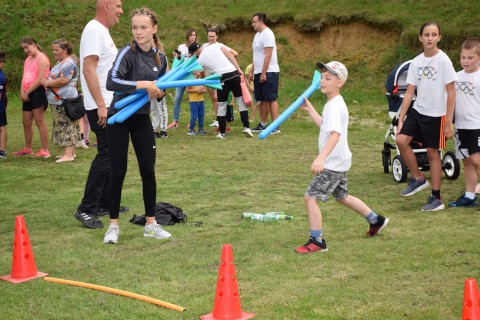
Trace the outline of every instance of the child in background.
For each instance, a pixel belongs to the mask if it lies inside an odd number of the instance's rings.
[[[463,70],[457,73],[458,79],[455,84],[456,97],[455,114],[455,127],[456,131],[454,135],[457,158],[462,159],[464,166],[465,188],[465,193],[453,202],[449,202],[449,206],[454,207],[471,207],[478,206],[477,198],[475,194],[477,181],[480,176],[480,81],[480,38],[476,37],[466,39],[461,48],[460,60]]]
[[[355,211],[366,219],[370,226],[367,236],[372,237],[376,235],[387,226],[389,219],[375,213],[364,203],[359,199],[348,194],[347,187],[347,173],[351,165],[351,154],[347,141],[349,116],[347,107],[340,93],[341,89],[348,77],[348,72],[345,66],[339,62],[333,61],[326,64],[316,63],[322,71],[321,83],[321,92],[328,97],[321,116],[306,98],[302,106],[303,110],[307,111],[314,122],[320,129],[318,144],[319,148],[319,153],[312,164],[310,170],[315,174],[304,196],[310,227],[310,238],[305,244],[295,249],[298,254],[310,254],[318,251],[323,252],[328,251],[322,229],[323,225],[321,212],[317,202],[318,200],[326,202],[331,194],[340,203]]]
[[[252,74],[252,64],[250,64],[246,67],[245,71],[245,75],[247,75],[245,78],[245,82],[249,91],[252,95],[253,101],[253,105],[251,115],[250,122],[254,122],[255,120],[256,114],[259,109],[260,103],[260,101],[256,101],[255,99],[254,92],[254,84],[250,77],[248,76],[251,72]]]
[[[6,151],[7,137],[7,119],[6,112],[7,106],[6,83],[6,78],[5,74],[3,70],[6,61],[4,52],[0,52],[0,159],[5,159],[7,155]]]
[[[205,86],[190,86],[185,89],[189,93],[190,113],[190,123],[188,135],[203,134],[207,134],[204,130],[204,113],[205,115],[204,99],[203,95],[206,91]],[[200,79],[200,72],[196,70],[193,74],[196,79]],[[195,132],[195,124],[198,119],[198,133]]]
[[[440,27],[434,22],[428,22],[422,25],[419,34],[419,40],[423,46],[423,52],[413,59],[409,67],[407,82],[408,86],[402,103],[398,122],[396,142],[405,163],[411,173],[411,178],[406,188],[400,194],[406,197],[428,188],[429,184],[425,177],[420,171],[416,157],[410,145],[413,137],[420,139],[426,148],[432,184],[432,192],[428,199],[426,204],[422,207],[421,211],[435,211],[444,209],[444,205],[440,194],[442,167],[439,150],[445,148],[447,138],[453,137],[453,126],[452,122],[455,105],[455,83],[457,76],[449,57],[436,46],[441,39]],[[410,111],[409,109],[416,90],[416,99]],[[405,118],[408,110],[408,117]]]

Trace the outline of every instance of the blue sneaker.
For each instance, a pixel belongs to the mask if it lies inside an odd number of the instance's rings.
[[[195,130],[191,130],[186,134],[189,135],[196,135],[196,134]]]
[[[254,128],[250,130],[253,132],[262,132],[265,128],[266,130],[266,126],[264,126],[260,123]]]
[[[447,204],[451,207],[463,207],[470,208],[479,206],[479,202],[478,204],[476,195],[473,199],[466,198],[465,193],[463,193],[456,201],[450,202]]]

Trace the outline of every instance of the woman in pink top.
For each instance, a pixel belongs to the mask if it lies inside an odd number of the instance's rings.
[[[27,56],[25,61],[20,94],[23,102],[23,116],[22,120],[24,129],[25,143],[24,147],[20,150],[13,153],[14,156],[27,155],[33,154],[32,150],[33,130],[32,125],[34,120],[38,128],[41,142],[41,149],[32,156],[42,158],[46,158],[51,157],[48,148],[48,129],[45,120],[44,113],[48,105],[45,89],[41,83],[41,79],[48,76],[50,67],[50,63],[48,58],[37,44],[33,37],[27,36],[22,39],[21,46]]]

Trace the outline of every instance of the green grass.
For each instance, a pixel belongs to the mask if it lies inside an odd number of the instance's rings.
[[[316,59],[324,58],[349,59],[350,77],[343,94],[349,107],[351,119],[349,137],[354,163],[348,177],[350,193],[365,201],[373,210],[390,218],[391,222],[380,237],[368,239],[363,236],[368,226],[363,219],[332,200],[321,205],[324,218],[324,232],[330,251],[324,255],[298,256],[292,250],[308,239],[308,223],[302,197],[311,177],[308,169],[317,152],[317,130],[303,111],[296,112],[282,126],[282,133],[262,140],[243,138],[238,118],[226,142],[217,140],[212,133],[201,137],[186,136],[187,104],[183,103],[182,128],[169,131],[169,139],[158,140],[156,165],[158,200],[170,202],[184,209],[190,218],[188,223],[165,228],[175,237],[167,242],[142,238],[142,228],[127,222],[130,217],[143,211],[140,176],[132,148],[121,202],[132,210],[121,218],[122,233],[118,246],[102,245],[104,230],[85,229],[72,216],[80,200],[95,149],[78,150],[76,162],[58,165],[52,159],[8,158],[0,163],[0,275],[10,274],[15,216],[24,214],[38,270],[55,277],[98,284],[142,294],[186,307],[186,312],[179,313],[146,303],[97,291],[51,283],[38,279],[15,285],[0,280],[0,319],[195,319],[212,311],[222,245],[232,243],[243,311],[254,313],[260,319],[459,319],[462,311],[463,287],[466,277],[479,278],[480,262],[477,242],[479,217],[477,209],[449,209],[435,213],[423,213],[419,209],[427,199],[427,192],[408,198],[398,196],[404,186],[394,182],[391,174],[384,174],[381,159],[384,135],[389,125],[383,82],[389,69],[399,61],[409,58],[419,49],[416,37],[418,27],[426,20],[438,20],[443,29],[443,41],[455,64],[460,44],[468,35],[478,35],[479,3],[468,1],[301,1],[232,1],[222,2],[207,0],[200,3],[182,0],[172,3],[134,0],[124,2],[125,13],[141,5],[149,6],[161,14],[160,36],[169,51],[181,42],[185,29],[218,23],[227,25],[228,33],[221,35],[241,53],[239,59],[243,67],[249,59],[252,32],[249,21],[253,12],[266,11],[274,27],[288,25],[314,34],[330,25],[358,22],[391,34],[392,40],[382,48],[370,43],[361,48],[326,56],[312,50],[299,52],[294,39],[278,33],[282,71],[279,103],[282,111],[309,86]],[[84,24],[93,16],[93,1],[11,0],[0,14],[0,50],[6,50],[9,57],[6,68],[9,79],[8,153],[22,148],[21,103],[16,96],[23,58],[19,43],[22,36],[32,34],[47,49],[54,39],[64,37],[77,44]],[[271,223],[252,222],[239,218],[242,212],[280,211],[296,216],[294,220]],[[442,191],[445,202],[455,199],[465,187],[461,177],[454,181],[443,180]],[[127,13],[111,32],[119,47],[130,39]],[[320,110],[325,101],[318,92],[310,99]],[[251,32],[247,40],[238,45],[230,38]],[[63,150],[51,145],[52,155],[58,155]],[[39,147],[38,134],[35,128],[34,146]],[[173,103],[169,97],[168,104],[171,115]],[[209,111],[206,124],[214,118]]]
[[[121,216],[122,233],[118,246],[104,245],[102,241],[105,230],[84,229],[72,216],[80,200],[89,166],[96,150],[77,150],[77,161],[59,166],[51,160],[9,157],[0,163],[2,213],[0,217],[1,275],[10,274],[15,215],[24,214],[38,270],[58,278],[87,282],[139,293],[188,308],[183,314],[142,302],[97,291],[51,283],[39,279],[16,285],[0,281],[2,319],[9,319],[148,319],[154,317],[164,319],[193,319],[212,311],[222,245],[232,243],[243,311],[255,313],[259,319],[457,319],[461,316],[464,280],[469,277],[479,277],[480,267],[477,239],[478,209],[449,209],[436,213],[424,213],[419,210],[426,200],[427,192],[408,198],[400,198],[399,193],[403,186],[394,182],[391,175],[384,174],[380,157],[384,133],[388,125],[386,107],[351,103],[350,145],[354,156],[349,178],[349,192],[362,199],[377,212],[388,216],[391,222],[380,237],[368,239],[363,236],[368,226],[363,219],[332,200],[321,205],[324,216],[324,233],[329,246],[329,253],[309,256],[296,255],[293,249],[308,239],[308,225],[302,197],[311,177],[308,169],[316,153],[317,129],[301,110],[282,126],[282,134],[263,139],[244,139],[238,119],[234,122],[233,131],[224,142],[215,139],[213,133],[200,137],[187,137],[185,128],[170,130],[168,139],[158,141],[157,161],[158,201],[170,202],[184,209],[190,218],[188,223],[165,228],[175,236],[170,242],[142,238],[142,228],[127,222],[133,213],[142,214],[141,182],[132,150],[121,203],[130,206],[131,212]],[[23,139],[18,100],[13,99],[9,113],[9,152],[21,148]],[[241,212],[264,212],[283,210],[295,216],[295,220],[272,223],[251,222],[240,218]],[[442,188],[445,201],[456,198],[463,187],[463,177],[455,181],[445,181]],[[324,104],[318,93],[311,97],[316,106]],[[52,155],[58,155],[62,149],[51,145]],[[182,114],[183,124],[187,117],[185,109]],[[207,123],[214,118],[208,112]],[[40,144],[36,133],[34,145]]]

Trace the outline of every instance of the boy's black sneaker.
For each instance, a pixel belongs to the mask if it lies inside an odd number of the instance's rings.
[[[365,234],[369,237],[373,237],[377,235],[388,225],[389,221],[389,219],[384,217],[378,214],[377,223],[373,224],[370,224],[370,226],[369,231]]]
[[[85,213],[83,213],[77,210],[74,214],[74,217],[79,221],[85,226],[88,228],[95,229],[104,227],[103,223],[99,220],[97,216]]]
[[[323,252],[327,252],[328,251],[325,240],[323,238],[321,243],[315,239],[316,238],[310,237],[309,241],[302,246],[299,247],[295,249],[295,252],[302,254],[309,254],[314,253],[319,251]]]
[[[99,216],[104,216],[109,215],[109,209],[105,208],[98,208],[97,213],[94,215]],[[129,208],[125,206],[120,206],[119,209],[119,213],[125,213],[129,211]]]
[[[5,159],[7,157],[7,153],[5,151],[1,150],[0,151],[0,159]]]
[[[266,130],[266,126],[264,126],[260,123],[254,128],[250,130],[253,132],[262,132],[265,128]]]

